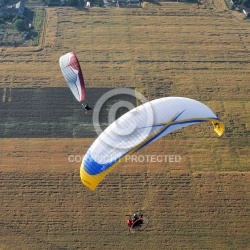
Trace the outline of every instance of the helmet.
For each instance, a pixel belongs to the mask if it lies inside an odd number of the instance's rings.
[[[136,213],[132,216],[137,219],[138,217],[139,219],[138,213],[137,215]]]

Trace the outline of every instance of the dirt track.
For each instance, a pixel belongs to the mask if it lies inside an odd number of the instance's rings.
[[[69,156],[83,155],[94,140],[86,138],[0,138],[0,166],[1,172],[0,192],[1,204],[0,227],[0,249],[10,250],[109,249],[154,249],[188,249],[230,249],[245,250],[250,248],[250,221],[249,126],[249,108],[250,44],[249,23],[225,8],[222,1],[209,0],[200,5],[179,3],[161,3],[161,5],[148,5],[143,9],[101,9],[93,8],[88,11],[60,8],[47,9],[47,25],[44,40],[44,48],[7,48],[1,55],[0,87],[9,90],[1,96],[3,102],[12,102],[8,91],[14,88],[47,87],[66,87],[57,62],[59,56],[69,50],[73,50],[77,52],[84,67],[84,73],[88,87],[136,87],[149,99],[172,95],[187,96],[204,102],[217,112],[226,125],[226,134],[221,138],[217,138],[210,125],[206,124],[186,129],[156,142],[138,153],[142,155],[181,155],[181,162],[126,162],[109,174],[95,192],[90,192],[80,183],[79,176],[80,161],[69,162]],[[130,235],[125,224],[126,214],[142,208],[149,216],[150,223],[146,231],[138,235]],[[57,107],[56,100],[53,107]]]

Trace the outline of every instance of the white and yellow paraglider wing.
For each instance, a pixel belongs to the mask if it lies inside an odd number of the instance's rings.
[[[132,110],[125,114],[112,124],[97,138],[88,151],[83,160],[80,170],[80,176],[83,184],[93,191],[106,175],[117,165],[125,160],[127,155],[129,155],[148,145],[154,141],[181,128],[203,122],[212,122],[216,133],[220,136],[222,135],[225,129],[224,125],[212,111],[212,110],[205,105],[195,100],[181,97],[168,97],[155,100],[144,104],[136,108],[136,110]],[[124,128],[129,130],[129,124],[134,124],[134,129],[130,134],[119,133],[119,129]],[[152,113],[147,111],[151,109]]]

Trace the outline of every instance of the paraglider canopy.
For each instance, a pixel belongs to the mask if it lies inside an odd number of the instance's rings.
[[[86,93],[83,75],[78,59],[75,53],[74,52],[70,52],[60,57],[59,62],[60,67],[63,75],[70,89],[78,102],[83,102],[85,99]]]
[[[115,166],[124,161],[126,156],[132,154],[137,151],[162,137],[182,128],[192,125],[204,122],[212,122],[215,131],[220,137],[224,132],[225,128],[224,125],[213,111],[209,107],[202,103],[192,99],[181,97],[165,97],[148,102],[133,109],[128,112],[115,121],[105,129],[93,143],[85,155],[80,168],[80,175],[82,183],[93,191],[101,181]]]

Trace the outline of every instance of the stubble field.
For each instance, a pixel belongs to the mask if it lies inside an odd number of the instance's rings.
[[[107,176],[95,192],[88,191],[80,182],[78,158],[71,162],[69,156],[85,155],[94,138],[19,138],[17,129],[16,138],[1,136],[0,143],[1,188],[0,249],[8,250],[31,249],[46,249],[50,250],[69,249],[208,249],[249,249],[250,219],[249,128],[249,113],[250,39],[249,22],[239,15],[227,10],[223,0],[217,1],[207,0],[197,4],[171,3],[145,4],[143,9],[106,9],[92,8],[85,10],[70,8],[47,8],[44,34],[38,47],[22,48],[3,48],[0,58],[0,81],[2,108],[9,102],[20,102],[20,98],[15,99],[14,88],[45,88],[66,87],[57,61],[61,55],[70,51],[76,52],[83,68],[86,84],[93,91],[99,88],[132,87],[140,91],[149,100],[165,96],[183,96],[193,98],[203,102],[213,109],[226,124],[226,132],[222,138],[218,138],[208,123],[188,128],[156,142],[138,153],[138,155],[181,155],[181,162],[125,162]],[[150,224],[142,234],[130,235],[125,224],[126,215],[140,208],[150,217]],[[63,111],[62,103],[55,100],[48,108]],[[30,105],[30,111],[43,112],[37,106],[44,105],[43,96],[35,107]],[[14,104],[22,119],[31,119]],[[79,117],[76,109],[72,106],[74,116]],[[25,101],[29,107],[29,96]]]

